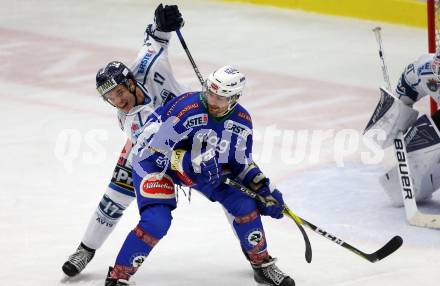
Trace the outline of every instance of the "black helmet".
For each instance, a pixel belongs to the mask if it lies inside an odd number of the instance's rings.
[[[96,88],[100,95],[103,96],[114,88],[118,85],[122,83],[127,84],[127,80],[131,78],[134,82],[134,77],[130,69],[125,66],[122,62],[117,61],[113,61],[109,63],[103,68],[99,69],[96,75]]]

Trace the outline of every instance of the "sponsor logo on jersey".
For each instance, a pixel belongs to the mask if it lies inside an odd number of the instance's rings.
[[[193,103],[188,105],[186,105],[182,110],[181,109],[177,115],[177,118],[180,118],[189,111],[195,109],[199,108],[199,104],[197,103]]]
[[[206,125],[208,121],[208,115],[206,114],[198,114],[187,118],[185,122],[183,123],[184,127],[185,127],[188,129],[199,126]]]
[[[139,73],[144,73],[146,69],[148,63],[152,56],[155,52],[154,49],[151,53],[150,48],[149,48],[143,58],[141,62],[140,61],[139,69]]]
[[[140,192],[143,197],[154,199],[171,199],[175,197],[174,184],[172,179],[168,175],[164,175],[161,179],[160,177],[160,173],[154,173],[149,176],[145,177],[142,181],[140,185]]]
[[[227,120],[225,123],[225,130],[229,131],[243,138],[245,138],[249,135],[250,135],[252,131],[246,126],[242,124],[231,120]]]
[[[168,115],[166,116],[170,116],[177,104],[183,100],[191,95],[193,93],[186,93],[186,94],[179,96],[177,99],[172,105],[169,109],[166,114]]]
[[[245,113],[240,111],[239,113],[238,111],[238,115],[237,113],[238,117],[239,117],[246,120],[251,123],[252,121],[250,115],[249,115]]]
[[[112,183],[125,190],[130,192],[134,191],[133,183],[132,178],[132,173],[131,169],[118,164],[117,164],[114,170],[112,180],[111,178],[111,183]]]

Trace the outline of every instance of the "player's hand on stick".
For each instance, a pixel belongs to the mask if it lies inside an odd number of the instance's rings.
[[[281,192],[277,189],[271,190],[269,185],[266,185],[257,191],[260,195],[264,197],[266,201],[266,204],[258,202],[258,206],[262,215],[270,216],[276,219],[279,219],[283,217],[284,203],[283,197]]]

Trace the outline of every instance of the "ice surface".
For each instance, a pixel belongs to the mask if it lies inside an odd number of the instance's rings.
[[[273,179],[284,193],[286,201],[296,213],[366,252],[373,252],[396,234],[403,236],[404,246],[397,253],[378,263],[372,264],[314,233],[309,232],[314,254],[312,265],[305,262],[303,241],[294,224],[286,219],[278,221],[264,218],[271,253],[279,258],[279,266],[294,277],[298,285],[365,286],[389,285],[393,286],[438,285],[440,231],[407,226],[403,209],[392,208],[376,180],[390,162],[389,158],[382,164],[364,165],[359,154],[366,148],[363,144],[353,153],[339,161],[333,135],[327,138],[313,152],[309,144],[303,153],[304,159],[291,164],[285,160],[289,151],[300,145],[286,145],[282,141],[290,131],[311,133],[315,130],[338,132],[345,129],[362,130],[375,106],[382,80],[374,35],[372,30],[378,23],[246,5],[199,1],[183,1],[179,3],[186,22],[183,33],[193,56],[204,74],[221,65],[233,64],[247,74],[249,85],[242,101],[252,113],[256,130],[261,136],[256,138],[256,155],[263,168]],[[0,202],[0,282],[9,285],[102,285],[108,266],[112,264],[127,233],[138,221],[136,205],[129,208],[115,231],[83,273],[74,279],[65,279],[60,266],[77,245],[110,177],[124,138],[117,125],[113,109],[102,102],[94,89],[94,77],[96,70],[110,60],[118,59],[131,63],[140,45],[145,25],[151,21],[154,9],[159,1],[126,1],[94,0],[84,1],[25,0],[21,1],[3,1],[0,11],[0,105],[3,121],[0,144],[2,196]],[[134,278],[138,285],[255,285],[252,275],[220,207],[194,192],[190,205],[181,197],[169,235],[161,241]],[[381,23],[386,58],[394,84],[405,64],[427,50],[426,31]],[[197,89],[197,80],[178,42],[175,38],[169,50],[174,69],[182,81]],[[71,132],[69,150],[62,144],[63,132]],[[421,207],[432,211],[439,209],[438,199]],[[68,164],[58,159],[68,151],[75,155]],[[269,128],[275,128],[282,134],[271,138]],[[90,143],[93,138],[99,143],[98,150]],[[426,111],[426,101],[417,106]]]

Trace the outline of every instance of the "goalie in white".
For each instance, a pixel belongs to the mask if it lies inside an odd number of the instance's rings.
[[[412,108],[415,102],[428,95],[434,98],[436,102],[440,103],[440,50],[435,54],[423,55],[414,62],[407,65],[401,76],[394,95],[398,100],[382,89],[382,97],[372,117],[365,130],[366,133],[371,129],[381,129],[385,131],[386,136],[384,140],[376,141],[381,147],[385,148],[391,145],[398,132],[403,131],[405,135],[405,143],[408,154],[408,160],[413,178],[415,197],[418,202],[430,199],[434,191],[440,188],[440,111],[435,112],[432,117],[421,115],[417,120],[418,112]],[[393,167],[380,178],[380,182],[393,205],[398,207],[403,205],[403,199],[398,176],[397,167]]]

